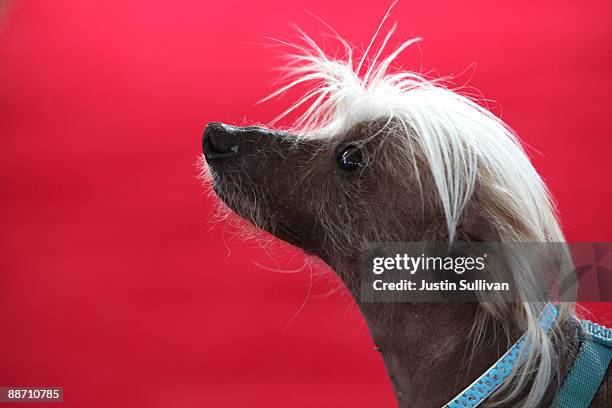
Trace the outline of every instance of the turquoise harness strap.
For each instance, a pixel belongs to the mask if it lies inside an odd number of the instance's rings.
[[[590,406],[603,380],[612,359],[612,330],[588,321],[583,321],[585,336],[576,359],[561,388],[552,403],[551,408],[586,408]]]
[[[517,360],[530,347],[527,343],[525,334],[496,362],[496,363],[442,408],[459,408],[468,407],[472,408],[476,407],[486,400],[510,375],[513,368]],[[551,304],[547,304],[542,313],[539,319],[540,325],[548,333],[556,321],[558,311],[555,306]]]
[[[557,394],[550,408],[588,408],[592,401],[603,380],[612,359],[612,330],[589,321],[584,320],[582,324],[584,329],[584,337],[577,357],[561,388]],[[529,348],[524,334],[493,366],[442,408],[477,407],[497,389],[509,376],[519,355]],[[557,319],[557,309],[553,304],[547,304],[539,319],[540,325],[548,333]]]

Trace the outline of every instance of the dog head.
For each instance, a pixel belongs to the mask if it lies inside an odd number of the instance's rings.
[[[329,59],[310,39],[311,51],[302,48],[288,69],[296,78],[269,97],[274,97],[299,84],[312,83],[313,87],[280,117],[300,107],[308,106],[289,131],[276,131],[261,127],[238,127],[211,122],[205,129],[203,142],[204,154],[215,193],[233,210],[256,226],[321,258],[340,272],[339,265],[348,259],[356,262],[363,245],[368,242],[450,241],[457,239],[475,241],[564,241],[546,188],[511,129],[492,113],[474,101],[440,82],[412,72],[389,70],[394,58],[415,40],[407,41],[385,59],[378,61],[382,48],[366,67],[365,56],[356,64],[348,47],[345,60]]]
[[[218,123],[209,123],[204,131],[203,148],[215,193],[234,211],[258,227],[333,264],[338,259],[355,255],[363,242],[436,240],[445,237],[443,214],[432,193],[431,177],[417,176],[422,158],[410,150],[401,124],[380,120],[357,123],[342,131],[317,137],[309,137],[257,127],[236,127]]]

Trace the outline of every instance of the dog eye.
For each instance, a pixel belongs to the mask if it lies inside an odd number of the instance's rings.
[[[342,149],[337,156],[337,160],[339,165],[342,170],[351,172],[360,169],[364,167],[365,165],[362,149],[360,146],[353,144],[349,144]]]

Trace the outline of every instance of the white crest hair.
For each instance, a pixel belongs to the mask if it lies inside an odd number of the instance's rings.
[[[417,150],[425,159],[435,184],[440,204],[444,211],[450,239],[454,240],[461,215],[472,198],[476,186],[502,209],[505,217],[491,220],[498,230],[500,242],[564,242],[554,206],[545,185],[532,165],[514,132],[500,119],[470,98],[448,88],[439,80],[432,80],[414,72],[391,72],[390,67],[401,52],[420,39],[413,39],[404,42],[386,57],[381,56],[395,29],[395,24],[385,35],[376,51],[371,50],[391,9],[389,9],[361,58],[355,61],[353,50],[333,29],[346,54],[341,58],[330,58],[305,32],[299,31],[305,46],[284,43],[295,50],[285,68],[290,82],[263,100],[275,97],[299,85],[310,84],[311,89],[273,122],[300,108],[304,110],[292,129],[303,137],[322,138],[340,134],[358,123],[379,120],[397,123],[403,128],[409,151]],[[520,406],[537,406],[549,387],[550,380],[558,369],[558,357],[550,337],[541,328],[538,318],[546,302],[543,298],[541,302],[523,302],[519,309],[508,304],[482,305],[485,312],[473,325],[476,338],[488,319],[511,315],[515,325],[525,330],[530,347],[528,355],[514,368],[512,378],[503,385],[507,402],[528,391]],[[559,305],[559,322],[574,315],[574,303],[566,302]],[[517,284],[525,281],[530,271],[528,265],[517,265],[514,271]],[[519,288],[525,299],[534,299],[529,287]],[[508,225],[508,219],[515,220],[520,226]]]

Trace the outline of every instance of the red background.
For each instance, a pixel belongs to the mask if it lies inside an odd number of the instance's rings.
[[[211,204],[195,177],[203,126],[210,121],[269,121],[287,105],[287,98],[255,106],[257,100],[272,91],[276,50],[265,37],[297,40],[289,22],[294,22],[321,41],[323,27],[305,11],[317,13],[354,44],[366,44],[389,3],[342,1],[162,1],[26,0],[2,4],[0,23],[1,247],[0,268],[0,385],[56,385],[65,387],[65,406],[188,407],[216,406],[283,407],[393,406],[393,396],[379,356],[372,349],[365,325],[347,296],[328,293],[335,284],[326,278],[316,279],[308,300],[309,273],[279,274],[256,265],[274,266],[273,258],[255,245],[232,239],[221,224],[212,230],[207,222]],[[400,23],[395,41],[421,35],[423,70],[439,69],[440,74],[459,73],[477,62],[471,84],[499,104],[493,106],[533,149],[533,161],[557,197],[567,238],[577,241],[612,240],[611,43],[612,2],[606,1],[497,2],[401,1],[390,18]],[[417,70],[422,61],[415,47],[399,59],[404,66]],[[303,254],[285,248],[284,265],[301,265]],[[608,305],[589,305],[600,321],[607,321]]]

